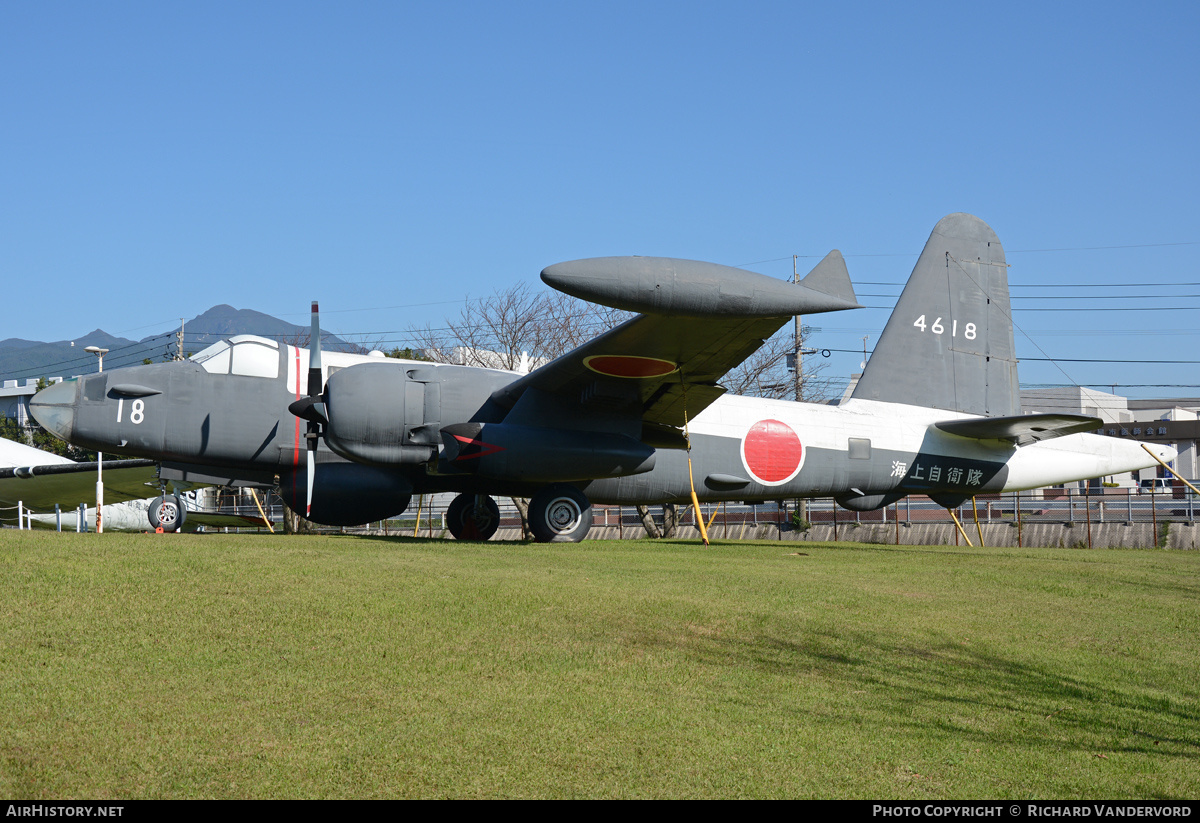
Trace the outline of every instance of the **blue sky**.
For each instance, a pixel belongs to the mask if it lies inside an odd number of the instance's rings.
[[[67,340],[97,327],[134,339],[165,331],[219,302],[304,322],[309,300],[321,299],[325,327],[339,334],[402,341],[396,331],[457,312],[462,300],[528,281],[553,262],[599,255],[642,254],[704,259],[788,278],[795,253],[811,266],[831,248],[840,248],[866,305],[890,308],[935,222],[945,214],[965,210],[988,221],[1008,249],[1023,383],[1119,384],[1131,396],[1199,396],[1196,354],[1200,293],[1197,157],[1200,5],[1193,3],[589,3],[45,3],[0,4],[0,259],[7,296],[0,306],[0,338]],[[863,334],[875,341],[888,313],[882,308],[812,318],[832,377],[858,369]],[[1190,361],[1185,364],[1043,363],[1041,357]]]

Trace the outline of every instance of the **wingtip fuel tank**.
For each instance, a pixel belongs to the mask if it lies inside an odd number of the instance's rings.
[[[828,257],[799,285],[742,269],[699,261],[654,257],[608,257],[577,260],[552,265],[542,271],[541,279],[553,288],[582,299],[621,309],[655,315],[704,317],[708,316],[775,317],[826,312],[858,307],[841,255],[835,252]]]

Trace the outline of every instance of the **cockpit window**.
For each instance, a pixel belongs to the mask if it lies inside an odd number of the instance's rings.
[[[236,335],[229,338],[229,342],[234,345],[244,342],[252,342],[273,348],[278,350],[278,343],[272,340],[254,335]]]
[[[244,340],[233,344],[232,374],[266,378],[274,378],[278,377],[279,361],[279,355],[277,350],[261,343]]]
[[[230,357],[230,347],[228,342],[221,340],[191,357],[192,361],[199,363],[207,372],[217,374],[225,374],[229,373]]]
[[[238,335],[228,341],[222,340],[208,347],[192,357],[193,361],[199,363],[207,372],[215,374],[229,374],[267,378],[277,378],[279,371],[279,357],[277,345],[272,341],[249,335]]]

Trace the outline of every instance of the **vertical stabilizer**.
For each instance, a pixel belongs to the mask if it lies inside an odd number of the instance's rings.
[[[857,301],[844,259],[840,251],[834,249],[825,258],[800,281],[801,285],[820,293],[838,298],[857,307]]]
[[[909,404],[987,416],[1007,416],[1021,413],[1005,256],[997,235],[982,220],[960,212],[943,218],[935,227],[851,397]]]

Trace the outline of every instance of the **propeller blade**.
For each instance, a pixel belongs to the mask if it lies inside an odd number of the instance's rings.
[[[319,313],[318,301],[313,300],[311,310],[310,348],[307,403],[293,404],[302,406],[297,411],[305,412],[298,415],[308,420],[306,465],[307,473],[306,518],[310,518],[311,514],[316,465],[316,452],[321,431],[321,422],[325,420],[324,405],[319,398],[323,391]]]
[[[323,390],[321,375],[322,368],[318,302],[313,300],[311,312],[310,349],[308,386],[308,395],[315,399]]]
[[[306,456],[307,472],[306,511],[305,515],[306,519],[311,519],[311,514],[316,463],[314,450],[310,450]]]

